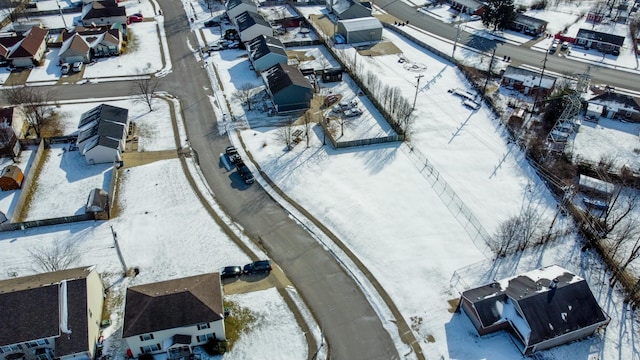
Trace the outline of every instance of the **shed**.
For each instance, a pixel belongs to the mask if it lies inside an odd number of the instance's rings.
[[[593,120],[597,122],[600,117],[602,116],[604,109],[605,108],[601,105],[593,103],[589,103],[588,102],[587,107],[585,114],[585,118],[591,120]]]
[[[615,190],[615,186],[608,182],[595,178],[582,174],[580,174],[579,179],[579,190],[593,197],[600,198],[608,198],[613,194]]]
[[[322,72],[322,81],[326,83],[327,82],[337,82],[342,81],[343,68],[333,68],[331,69],[323,69]]]
[[[20,189],[24,178],[24,175],[22,171],[18,166],[12,165],[7,165],[2,171],[0,175],[0,189],[3,191],[7,191]]]
[[[94,214],[96,220],[109,220],[109,213],[110,209],[108,193],[102,189],[96,188],[90,192],[87,201],[85,208],[85,213],[89,214],[90,213]]]
[[[340,20],[338,23],[337,33],[343,37],[347,44],[371,42],[376,42],[382,40],[382,31],[383,27],[380,21],[374,17],[365,17],[367,18],[362,18],[346,20]]]

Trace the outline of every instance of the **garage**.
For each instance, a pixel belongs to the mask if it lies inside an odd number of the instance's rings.
[[[365,18],[361,18],[338,21],[338,34],[343,37],[343,38],[347,44],[364,43],[378,42],[378,41],[382,40],[382,31],[383,27],[380,21],[373,17],[367,17]]]

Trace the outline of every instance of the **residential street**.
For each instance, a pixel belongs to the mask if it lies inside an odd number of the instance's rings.
[[[461,31],[459,43],[479,50],[483,52],[491,52],[497,45],[496,57],[501,58],[506,55],[511,57],[511,63],[516,66],[523,64],[532,66],[536,68],[541,68],[545,57],[545,53],[527,48],[485,38]],[[381,0],[376,2],[376,6],[380,7],[390,14],[428,32],[453,41],[456,37],[456,29],[451,25],[442,22],[421,12],[401,1],[393,0]],[[591,79],[597,83],[607,84],[617,87],[636,91],[640,91],[640,86],[635,79],[636,75],[625,71],[591,65]],[[574,74],[585,71],[589,64],[568,59],[563,57],[549,56],[547,60],[546,69],[561,74]]]

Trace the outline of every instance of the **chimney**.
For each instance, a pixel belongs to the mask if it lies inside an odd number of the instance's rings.
[[[560,281],[556,278],[554,278],[550,284],[549,287],[550,289],[554,289],[558,287],[557,286],[559,282]]]

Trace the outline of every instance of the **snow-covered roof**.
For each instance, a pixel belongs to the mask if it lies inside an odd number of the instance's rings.
[[[462,297],[472,304],[482,329],[502,322],[507,321],[519,332],[526,347],[596,324],[608,322],[608,317],[601,309],[590,290],[585,280],[563,268],[556,265],[552,265],[475,288],[463,292]],[[512,312],[513,304],[517,304]]]
[[[351,32],[359,31],[363,30],[376,29],[382,28],[382,24],[377,18],[373,17],[366,17],[364,18],[360,18],[344,20],[340,20],[339,23],[343,25],[346,31]]]
[[[539,72],[533,71],[526,69],[512,66],[508,66],[503,75],[503,77],[514,80],[520,82],[525,86],[533,88],[539,86],[544,89],[552,89],[555,83],[556,78],[551,76],[546,75],[542,76],[542,82],[541,80]]]

